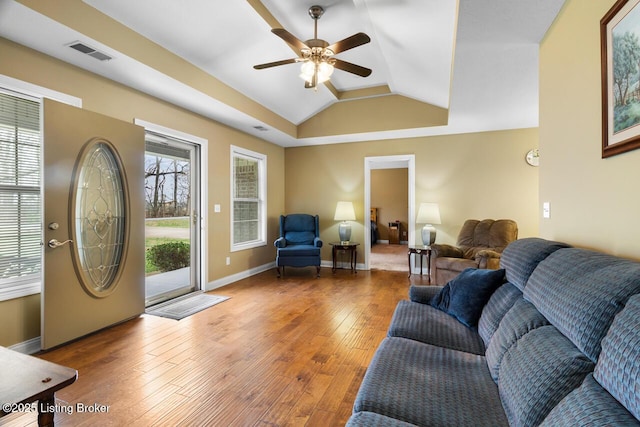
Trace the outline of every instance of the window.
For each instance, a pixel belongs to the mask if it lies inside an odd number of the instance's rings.
[[[40,102],[0,91],[0,300],[7,299],[40,292],[41,273],[42,233],[41,196],[40,192],[41,170]]]
[[[255,152],[232,146],[231,151],[231,165],[232,175],[231,202],[232,206],[231,217],[231,250],[234,251],[266,245],[266,156]]]

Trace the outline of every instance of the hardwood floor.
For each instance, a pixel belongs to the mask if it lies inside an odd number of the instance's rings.
[[[323,267],[320,279],[315,278],[314,269],[289,269],[283,278],[277,279],[274,271],[269,271],[218,289],[211,293],[232,297],[231,299],[180,321],[145,315],[40,355],[44,359],[77,369],[79,374],[77,382],[57,393],[57,404],[63,409],[73,408],[72,415],[60,410],[54,417],[57,426],[90,426],[99,425],[158,426],[197,425],[220,426],[342,426],[350,416],[355,396],[374,351],[384,337],[397,301],[406,299],[410,282],[404,272],[382,271],[359,271],[357,275],[341,269],[334,273]],[[36,414],[12,414],[0,419],[0,425],[15,426],[36,425]],[[79,403],[91,407],[95,404],[108,406],[107,413],[76,412]],[[420,276],[412,276],[412,280],[422,284]]]

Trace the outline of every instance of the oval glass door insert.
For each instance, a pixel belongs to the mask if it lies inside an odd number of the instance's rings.
[[[115,288],[125,250],[126,238],[126,210],[128,203],[120,160],[110,142],[102,139],[94,139],[89,142],[81,154],[76,171],[76,189],[73,209],[75,221],[73,242],[76,249],[75,263],[79,278],[86,291],[97,297],[104,297],[110,294]]]

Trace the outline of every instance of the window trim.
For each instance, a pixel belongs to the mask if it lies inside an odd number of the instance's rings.
[[[37,85],[0,74],[0,89],[8,90],[10,94],[38,99],[42,102],[43,99],[46,98],[77,107],[82,109],[82,99],[77,97],[53,90]]]
[[[42,137],[42,120],[43,100],[46,98],[77,107],[82,109],[82,99],[37,85],[0,74],[0,91],[9,95],[22,97],[26,99],[37,100],[40,102],[40,107],[41,139]],[[32,277],[28,277],[23,280],[17,280],[10,285],[6,285],[0,286],[0,302],[18,298],[26,297],[31,295],[40,294],[42,290],[42,273],[37,281]],[[44,168],[43,163],[40,168]],[[42,192],[42,184],[40,187]],[[43,212],[43,205],[41,209]]]
[[[267,225],[267,155],[232,145],[231,145],[230,156],[230,251],[233,252],[265,246],[267,245],[266,237]],[[239,243],[234,243],[234,201],[235,185],[234,158],[239,156],[256,160],[258,163],[258,190],[259,194],[258,199],[258,239],[247,242]]]

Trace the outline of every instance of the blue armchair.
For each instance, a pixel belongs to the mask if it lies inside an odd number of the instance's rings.
[[[277,250],[276,260],[277,276],[281,276],[281,266],[283,275],[285,266],[298,267],[315,266],[317,270],[317,278],[320,274],[321,255],[320,251],[323,243],[319,236],[319,217],[306,214],[280,215],[280,237],[273,243]]]

